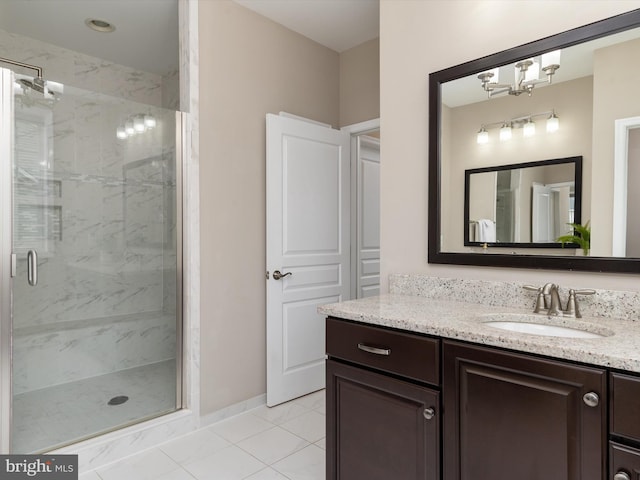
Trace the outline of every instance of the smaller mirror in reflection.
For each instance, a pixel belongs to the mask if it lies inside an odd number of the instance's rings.
[[[486,244],[510,247],[558,248],[560,244],[557,240],[560,236],[571,234],[573,230],[570,224],[581,223],[582,156],[566,158],[465,170],[465,203],[464,218],[465,246],[477,246]],[[577,248],[576,244],[564,244],[568,248]]]

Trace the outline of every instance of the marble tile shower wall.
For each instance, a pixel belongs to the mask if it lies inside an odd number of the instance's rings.
[[[56,102],[47,105],[26,97],[16,99],[16,122],[43,116],[44,132],[49,158],[44,167],[37,161],[23,166],[29,177],[47,186],[44,203],[60,209],[59,238],[49,238],[39,244],[39,280],[36,289],[23,282],[14,283],[14,390],[15,394],[174,358],[176,329],[175,314],[176,245],[175,178],[175,115],[172,111],[97,94],[65,85],[65,94]],[[116,128],[129,114],[150,113],[158,120],[155,129],[125,140],[116,139]],[[150,104],[161,92],[142,92],[131,89],[125,92]],[[18,250],[18,279],[26,279],[25,247]],[[32,203],[42,202],[42,191],[35,191]],[[118,71],[108,74],[105,66],[105,76],[118,77]],[[120,85],[129,85],[127,78],[119,78]],[[37,63],[34,58],[20,59]]]
[[[127,99],[146,104],[177,110],[179,99],[177,71],[168,72],[165,76],[143,71],[53,45],[28,37],[8,32],[0,28],[0,56],[42,67],[46,79],[88,90]],[[34,71],[26,70],[18,72],[32,75]]]

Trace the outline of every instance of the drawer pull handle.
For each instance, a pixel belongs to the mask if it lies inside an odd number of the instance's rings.
[[[391,353],[391,349],[387,348],[379,348],[366,345],[362,343],[358,343],[357,348],[366,352],[378,355],[389,356]]]
[[[425,419],[430,420],[435,416],[435,412],[434,408],[430,407],[429,408],[425,408],[423,412],[423,415]]]
[[[619,471],[614,475],[613,480],[631,480],[629,474],[623,471]]]
[[[583,396],[583,400],[586,405],[590,407],[594,407],[598,406],[599,402],[599,396],[594,392],[588,392],[590,393],[587,393]]]

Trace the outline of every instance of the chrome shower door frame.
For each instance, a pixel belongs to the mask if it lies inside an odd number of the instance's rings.
[[[12,260],[12,187],[13,115],[13,73],[9,70],[0,67],[0,454],[10,454],[12,417],[11,413],[12,405],[12,371],[11,367],[12,357],[12,336],[11,293],[12,271],[15,266]]]

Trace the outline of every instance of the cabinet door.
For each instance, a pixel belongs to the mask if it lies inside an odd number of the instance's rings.
[[[640,480],[640,450],[613,442],[610,442],[610,474],[609,478],[616,480]]]
[[[605,474],[606,434],[606,376],[604,371],[502,351],[444,341],[443,402],[443,456],[444,480],[503,480],[518,478],[533,480],[601,480]],[[591,391],[600,396],[597,406],[587,406],[582,397]]]
[[[439,480],[439,395],[437,391],[383,375],[329,360],[327,366],[327,480],[414,480]]]

